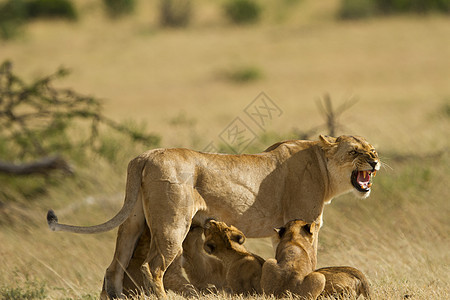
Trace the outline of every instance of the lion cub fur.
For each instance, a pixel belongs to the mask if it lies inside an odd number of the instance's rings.
[[[225,279],[226,275],[224,266],[221,260],[214,256],[206,253],[203,247],[205,240],[203,233],[204,231],[202,227],[193,225],[183,243],[182,266],[191,284],[198,290],[203,292],[207,292],[215,289],[220,290],[225,288],[227,284]]]
[[[284,296],[288,291],[305,299],[316,299],[321,294],[325,287],[326,278],[323,274],[314,271],[316,260],[316,254],[314,246],[317,236],[319,228],[314,223],[309,224],[301,220],[289,221],[285,226],[276,229],[280,239],[276,251],[275,259],[268,259],[264,264],[262,269],[261,286],[264,293],[279,296]]]
[[[262,293],[260,282],[261,278],[262,267],[264,263],[264,259],[248,251],[243,245],[246,239],[243,233],[234,226],[229,226],[223,222],[219,222],[214,220],[209,220],[205,223],[204,230],[205,239],[204,246],[204,250],[208,253],[217,257],[222,261],[226,271],[226,280],[228,288],[230,288],[232,293],[238,294]]]
[[[337,297],[350,296],[355,299],[356,299],[361,295],[366,298],[370,298],[370,291],[368,282],[365,276],[362,272],[355,268],[347,266],[339,266],[335,267],[326,267],[315,270],[324,275],[326,279],[326,284],[321,296],[328,296]]]

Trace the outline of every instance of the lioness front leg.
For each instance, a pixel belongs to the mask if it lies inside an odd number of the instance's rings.
[[[130,216],[119,228],[117,236],[115,253],[112,262],[106,271],[101,298],[105,299],[105,291],[109,298],[112,299],[121,297],[124,277],[124,269],[126,269],[130,261],[133,254],[135,245],[145,228],[145,218],[143,214],[141,196],[137,201]]]

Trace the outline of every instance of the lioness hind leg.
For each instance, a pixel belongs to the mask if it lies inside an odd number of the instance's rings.
[[[189,197],[185,193],[184,188],[177,184],[172,184],[164,186],[163,184],[155,184],[149,189],[157,195],[165,195],[159,199],[149,194],[145,199],[158,199],[158,201],[154,201],[144,202],[144,209],[147,222],[150,229],[152,238],[150,244],[149,253],[141,269],[143,272],[149,286],[158,297],[166,297],[164,289],[163,280],[164,273],[177,256],[182,253],[182,243],[186,236],[190,227],[192,219],[197,210]]]
[[[106,295],[111,299],[120,297],[122,293],[124,274],[124,269],[126,269],[131,259],[137,241],[141,235],[145,227],[145,218],[143,213],[141,197],[140,196],[130,216],[119,228],[117,236],[115,253],[112,261],[106,272],[102,292],[102,300]]]
[[[166,297],[163,281],[164,273],[175,259],[182,253],[182,246],[183,236],[177,237],[175,232],[163,230],[168,233],[167,235],[157,232],[153,233],[148,256],[141,268],[146,280],[145,284],[147,289],[151,289],[159,298]]]

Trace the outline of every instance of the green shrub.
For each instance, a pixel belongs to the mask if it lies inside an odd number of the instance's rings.
[[[161,26],[168,27],[184,27],[188,25],[190,21],[192,13],[191,0],[160,0],[160,22]]]
[[[0,4],[0,38],[5,40],[10,39],[16,36],[20,32],[20,28],[23,23],[25,18],[27,14],[25,2],[21,0],[9,0]]]
[[[120,164],[125,160],[124,156],[129,149],[134,149],[138,144],[143,147],[153,147],[159,145],[160,140],[159,136],[146,133],[145,124],[120,123],[103,115],[101,103],[93,97],[82,95],[70,89],[54,88],[54,81],[67,74],[67,70],[61,69],[52,75],[37,79],[31,83],[26,83],[17,75],[12,72],[12,62],[5,61],[0,67],[0,160],[12,162],[25,162],[34,161],[44,157],[57,156],[63,157],[73,164],[82,166],[90,163],[92,157],[103,157],[112,165]],[[0,191],[0,198],[9,199],[14,199],[17,194],[29,196],[44,192],[47,185],[54,184],[48,180],[37,182],[33,180],[25,181],[21,178],[1,173],[0,182],[5,182],[6,187]]]
[[[433,11],[439,11],[449,13],[450,5],[450,1],[448,0],[392,0],[376,0],[379,11],[383,14],[408,13],[408,12],[421,13],[427,13]]]
[[[248,0],[230,0],[224,4],[224,8],[226,16],[235,24],[243,24],[254,23],[260,20],[261,12],[262,10],[260,5],[256,1]]]
[[[20,31],[23,24],[28,20],[38,18],[61,18],[71,20],[77,20],[77,11],[70,0],[8,0],[4,2],[0,2],[0,39],[6,40],[7,39],[11,39],[17,36]]]
[[[450,102],[448,103],[446,103],[442,105],[442,109],[439,110],[442,111],[443,115],[449,118],[450,118]]]
[[[150,146],[159,144],[159,136],[147,134],[142,126],[138,127],[133,124],[122,124],[106,117],[101,113],[102,107],[100,102],[92,97],[82,95],[69,89],[62,89],[53,87],[54,81],[68,74],[68,70],[60,69],[55,73],[27,84],[12,72],[12,63],[6,60],[0,67],[0,149],[11,149],[5,153],[0,153],[0,157],[7,159],[33,159],[56,153],[72,154],[76,149],[83,149],[83,151],[98,151],[101,143],[99,139],[101,130],[107,128],[129,138],[133,143],[137,142]],[[91,130],[79,130],[88,128]],[[35,126],[38,122],[39,126]]]
[[[234,82],[241,83],[245,83],[253,81],[255,81],[262,78],[263,77],[262,72],[260,69],[254,66],[246,66],[244,67],[240,67],[226,73],[226,77],[230,80]]]
[[[338,14],[340,18],[345,19],[355,19],[366,18],[371,16],[375,14],[376,10],[376,6],[373,0],[342,0],[340,8]]]
[[[416,13],[423,14],[433,12],[450,13],[450,0],[342,0],[338,15],[343,19],[353,19],[364,18],[376,15],[388,15],[406,13]]]
[[[26,281],[23,287],[14,287],[2,286],[0,289],[0,298],[6,300],[11,300],[42,299],[46,299],[47,297],[46,287],[45,284],[32,281]]]
[[[61,18],[71,20],[77,20],[77,12],[75,8],[70,0],[32,0],[27,2],[27,16],[30,18]]]
[[[108,16],[112,18],[116,18],[131,14],[134,11],[135,7],[135,0],[103,0]]]

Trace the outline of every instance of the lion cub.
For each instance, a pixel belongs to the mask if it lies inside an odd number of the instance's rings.
[[[264,263],[264,259],[247,251],[245,247],[242,245],[245,241],[245,237],[243,233],[233,226],[227,226],[225,223],[212,220],[208,220],[205,224],[204,229],[205,240],[204,245],[204,250],[208,253],[217,257],[223,262],[225,269],[227,286],[231,289],[232,293],[238,294],[261,293],[260,279],[262,267]]]
[[[294,220],[289,222],[284,226],[276,230],[280,239],[276,251],[276,255],[275,259],[269,259],[264,263],[262,271],[261,284],[262,290],[267,294],[273,294],[276,296],[281,296],[289,291],[303,298],[311,299],[315,299],[321,294],[324,289],[326,280],[323,274],[314,271],[316,259],[314,244],[318,232],[315,223],[309,224],[301,220]]]
[[[208,292],[215,289],[218,290],[224,289],[226,285],[225,274],[225,270],[222,261],[216,257],[208,254],[203,250],[204,242],[203,232],[204,231],[202,227],[193,225],[183,243],[182,264],[190,283],[198,290],[204,292]]]
[[[360,271],[355,268],[346,266],[340,266],[338,267],[324,267],[315,271],[323,274],[326,278],[326,283],[324,291],[322,293],[323,296],[336,296],[336,297],[348,295],[355,299],[362,295],[366,298],[370,298],[369,284],[364,274]]]

